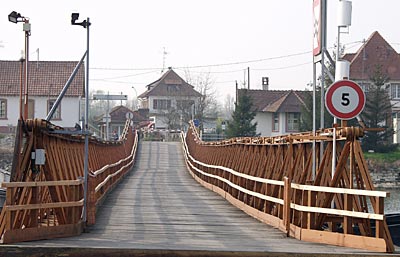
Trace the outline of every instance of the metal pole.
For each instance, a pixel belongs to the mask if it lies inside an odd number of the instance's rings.
[[[336,165],[336,129],[337,119],[338,118],[334,117],[333,137],[332,158],[332,178],[334,177]],[[336,61],[336,67],[338,66],[337,64],[339,60],[340,46],[340,26],[338,26],[337,40],[337,44]],[[337,73],[337,70],[336,71]]]
[[[248,66],[247,70],[248,74],[248,88],[250,91],[250,69]]]
[[[28,31],[25,31],[25,87],[24,110],[24,118],[25,120],[28,119],[28,89],[29,67],[29,35],[30,31],[26,30]],[[30,21],[26,20],[25,23],[29,24],[29,22]]]
[[[109,100],[110,102],[109,91],[107,94],[107,102],[106,117],[106,140],[109,140]]]
[[[48,121],[49,121],[53,118],[52,117],[60,103],[69,87],[73,80],[80,67],[83,62],[83,61],[86,56],[86,52],[85,52],[80,61],[76,66],[73,71],[68,80],[64,86],[60,94],[57,98],[49,112],[45,119]]]
[[[22,98],[23,92],[23,83],[24,65],[24,61],[23,57],[21,57],[20,62],[20,91],[19,98],[20,96],[19,102],[20,100],[19,105],[20,112],[19,119],[23,120],[23,102]]]
[[[85,139],[84,154],[85,152],[84,161],[84,205],[83,218],[83,222],[86,223],[87,219],[87,201],[88,179],[88,166],[89,162],[88,158],[89,152],[89,134],[88,136],[89,131],[88,127],[89,109],[89,32],[90,22],[88,17],[87,20],[87,40],[86,63],[86,74],[85,97],[85,124],[84,128],[85,132]]]
[[[313,123],[313,136],[317,135],[316,134],[316,64],[313,60],[313,107],[312,105],[313,111],[312,115],[313,119],[312,125]],[[313,149],[312,154],[312,164],[313,162],[312,169],[312,178],[313,182],[315,180],[316,172],[316,143],[315,139],[313,140],[312,149]]]

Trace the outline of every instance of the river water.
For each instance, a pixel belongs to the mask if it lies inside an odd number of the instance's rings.
[[[396,213],[400,213],[400,188],[396,188],[398,189],[378,189],[376,190],[383,191],[390,193],[390,196],[385,198],[385,214]]]

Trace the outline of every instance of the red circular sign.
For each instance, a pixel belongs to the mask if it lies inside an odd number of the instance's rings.
[[[340,80],[331,85],[328,89],[325,96],[325,105],[328,111],[335,117],[344,120],[352,119],[361,113],[364,108],[365,102],[365,95],[361,87],[356,83],[352,81],[348,80]]]

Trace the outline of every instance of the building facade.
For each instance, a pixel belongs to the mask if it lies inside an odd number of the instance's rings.
[[[350,79],[360,84],[364,91],[368,93],[368,89],[371,84],[371,78],[376,70],[377,66],[379,66],[383,74],[388,77],[388,81],[385,85],[386,92],[389,94],[392,106],[392,116],[393,126],[395,133],[393,139],[393,143],[400,143],[400,56],[392,46],[376,31],[371,34],[371,36],[364,43],[356,53],[351,53],[343,55],[343,59],[350,62]]]
[[[194,117],[202,95],[195,90],[193,86],[189,84],[170,68],[163,74],[160,79],[146,86],[147,90],[138,97],[140,108],[149,110],[149,116],[153,121],[155,125],[155,129],[179,129],[185,126],[186,122]]]
[[[305,106],[304,101],[304,91],[284,90],[258,90],[238,89],[238,95],[243,94],[247,94],[252,100],[253,107],[256,112],[256,115],[253,122],[257,122],[257,127],[256,132],[262,136],[266,136],[266,137],[282,135],[299,132],[299,130],[302,106]]]
[[[33,62],[29,62],[28,99],[28,118],[45,118],[65,85],[78,62],[56,61],[43,61]],[[20,116],[20,89],[24,90],[24,65],[19,61],[0,61],[0,132],[12,132],[15,127]],[[67,128],[74,127],[76,123],[79,123],[81,115],[81,99],[84,95],[84,84],[85,80],[84,73],[84,68],[82,64],[59,106],[53,116],[51,122],[56,125]],[[26,93],[22,92],[22,97]]]

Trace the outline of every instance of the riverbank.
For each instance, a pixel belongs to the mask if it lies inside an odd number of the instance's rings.
[[[369,159],[367,159],[368,168],[370,172],[373,183],[375,187],[384,188],[386,189],[391,188],[395,188],[400,189],[400,160],[390,163],[384,163],[376,161]]]

